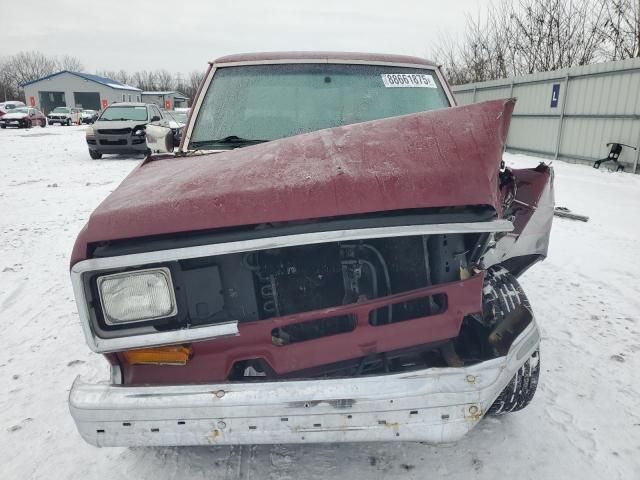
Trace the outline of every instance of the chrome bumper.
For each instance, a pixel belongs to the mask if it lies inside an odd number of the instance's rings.
[[[142,446],[343,442],[360,442],[397,440],[442,443],[458,440],[475,426],[516,372],[538,347],[541,338],[534,320],[515,341],[506,356],[463,368],[434,368],[400,374],[343,379],[195,385],[127,387],[84,383],[78,377],[74,382],[69,399],[70,410],[81,436],[89,443],[98,446]]]

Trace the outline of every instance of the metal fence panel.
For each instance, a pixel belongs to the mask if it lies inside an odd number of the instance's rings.
[[[556,142],[557,128],[559,121],[557,118],[550,119],[530,117],[524,117],[512,122],[509,132],[508,149],[511,145],[513,150],[519,150],[547,156],[553,156]]]
[[[611,142],[623,143],[634,146],[640,146],[640,58],[597,64],[492,81],[455,86],[453,90],[460,105],[501,98],[517,97],[517,101],[507,142],[507,150],[526,152],[573,161],[590,163],[607,155],[608,149],[605,144]],[[628,171],[637,171],[640,152],[625,148],[620,159]]]

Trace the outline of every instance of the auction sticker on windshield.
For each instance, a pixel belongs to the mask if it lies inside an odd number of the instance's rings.
[[[382,79],[385,87],[389,88],[400,87],[437,88],[437,85],[431,75],[425,74],[381,74]]]

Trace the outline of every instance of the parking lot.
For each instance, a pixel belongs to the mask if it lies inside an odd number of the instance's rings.
[[[636,403],[640,395],[637,379],[640,366],[640,284],[636,281],[640,265],[637,241],[640,219],[636,212],[640,199],[640,177],[556,162],[556,203],[591,217],[588,223],[556,218],[552,233],[549,258],[521,278],[543,331],[541,352],[542,372],[537,394],[531,406],[521,412],[503,417],[485,418],[472,433],[455,445],[436,446],[408,443],[169,448],[94,448],[79,437],[67,407],[68,390],[77,374],[92,380],[108,379],[107,362],[87,348],[81,331],[68,274],[69,257],[75,237],[91,212],[141,160],[142,156],[106,156],[100,160],[90,160],[84,138],[84,128],[51,126],[46,128],[0,130],[0,334],[4,340],[0,355],[0,378],[3,384],[0,395],[0,478],[50,478],[70,479],[263,478],[431,478],[444,475],[451,479],[486,478],[536,478],[635,479],[640,469],[640,414]],[[505,154],[508,165],[535,166],[536,158]]]

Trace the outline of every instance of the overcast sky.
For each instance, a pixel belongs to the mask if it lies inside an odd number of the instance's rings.
[[[132,0],[93,1],[89,0],[1,0],[0,15],[4,20],[1,29],[0,56],[10,55],[21,50],[38,50],[51,55],[71,55],[79,58],[87,71],[124,69],[129,71],[164,68],[172,72],[188,72],[195,69],[205,69],[207,61],[226,54],[242,52],[284,50],[330,50],[396,53],[423,56],[428,55],[433,42],[441,33],[462,34],[465,13],[476,15],[488,0],[271,0]]]

